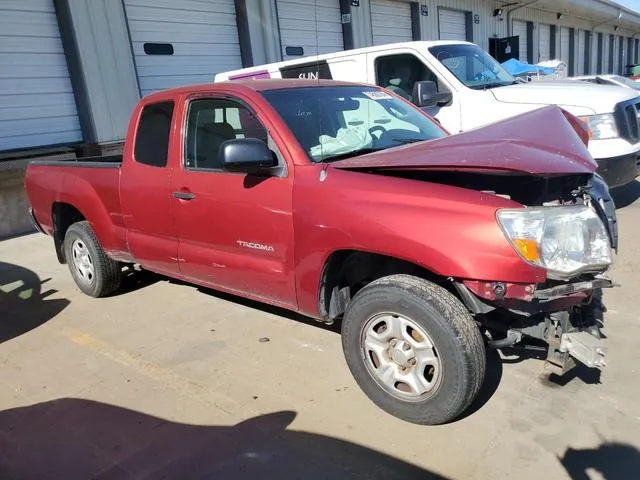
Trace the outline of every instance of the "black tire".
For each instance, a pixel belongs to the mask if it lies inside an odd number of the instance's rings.
[[[460,301],[445,289],[425,280],[407,275],[392,275],[372,282],[357,293],[347,307],[342,324],[342,342],[344,354],[351,373],[365,394],[380,408],[393,416],[412,423],[424,425],[436,425],[446,423],[456,419],[468,408],[476,396],[484,380],[486,364],[486,354],[481,334],[471,315]],[[399,398],[380,384],[368,366],[364,345],[364,329],[369,320],[382,313],[390,313],[409,318],[429,336],[440,364],[437,384],[430,393],[410,399]]]
[[[90,296],[97,298],[109,295],[119,288],[122,277],[122,272],[120,264],[106,255],[88,222],[83,221],[71,225],[65,234],[64,245],[65,257],[74,281],[81,291]],[[73,249],[76,242],[86,247],[93,270],[93,274],[84,276],[74,261],[74,253]]]

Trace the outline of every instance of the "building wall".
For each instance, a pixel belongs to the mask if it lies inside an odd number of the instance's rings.
[[[509,36],[512,30],[509,26],[508,12],[511,7],[504,7],[505,2],[498,2],[483,0],[429,0],[422,2],[428,6],[428,16],[421,16],[421,31],[423,40],[438,40],[438,7],[442,7],[470,12],[474,15],[479,15],[479,23],[473,23],[473,41],[485,50],[489,50],[489,38],[495,37],[499,38]],[[514,10],[510,16],[510,20],[520,20],[534,23],[533,38],[533,60],[537,63],[538,55],[538,23],[544,24],[574,28],[575,41],[577,46],[578,29],[593,31],[594,25],[601,22],[565,15],[558,20],[556,12],[545,11],[532,6]],[[353,18],[354,23],[362,23],[362,28],[355,29],[360,34],[356,36],[356,47],[370,46],[369,0],[362,0],[359,7],[354,8],[359,14],[354,13]],[[595,32],[601,32],[629,37],[633,36],[635,32],[631,30],[621,28],[614,30],[613,24],[607,24],[596,27]],[[503,16],[494,17],[493,13],[496,8],[503,8]],[[556,37],[556,46],[555,51],[559,52],[559,33]]]
[[[64,36],[66,34],[66,45],[68,61],[77,65],[82,73],[75,78],[74,86],[79,108],[85,115],[84,122],[90,122],[88,143],[97,143],[121,140],[125,135],[131,111],[139,99],[139,89],[131,49],[123,5],[120,1],[106,0],[55,0]]]
[[[30,221],[27,211],[28,207],[28,200],[23,187],[24,178],[24,174],[23,170],[13,169],[12,170],[0,171],[0,239],[28,232],[32,230],[33,226]]]
[[[57,11],[80,118],[86,142],[102,143],[122,140],[126,132],[129,114],[141,94],[130,39],[130,34],[123,0],[50,0]],[[579,30],[616,34],[615,65],[618,59],[619,37],[631,38],[635,32],[624,28],[615,29],[611,23],[593,27],[612,17],[587,19],[568,13],[558,19],[556,13],[544,10],[537,5],[557,5],[549,0],[541,0],[525,8],[510,6],[501,0],[412,0],[428,10],[419,16],[420,35],[423,40],[435,40],[439,38],[438,23],[438,8],[445,8],[470,12],[472,16],[473,41],[488,51],[491,37],[504,37],[511,34],[513,19],[532,23],[531,40],[533,62],[538,62],[539,28],[540,23],[556,26],[555,57],[559,56],[561,26],[573,28],[575,54],[577,50]],[[276,0],[235,0],[236,10],[242,8],[246,15],[245,41],[250,45],[249,59],[243,58],[243,63],[256,65],[282,60],[276,4]],[[341,4],[343,12],[350,11],[350,34],[353,38],[346,42],[356,48],[372,45],[371,0],[359,0],[359,6],[353,6],[351,0],[343,0]],[[578,62],[585,62],[574,55],[572,71],[577,71]],[[503,15],[494,16],[493,11],[498,8],[503,8]],[[578,3],[578,0],[563,0],[563,4]],[[597,35],[592,35],[594,47]],[[625,53],[625,66],[629,56]],[[609,70],[606,63],[602,71]]]

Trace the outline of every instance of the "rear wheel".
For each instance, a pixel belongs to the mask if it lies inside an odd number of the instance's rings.
[[[105,254],[88,222],[83,221],[71,225],[66,233],[64,241],[65,257],[72,276],[78,287],[86,294],[93,297],[103,297],[117,290],[120,285],[122,274],[120,265]]]
[[[482,337],[472,317],[458,299],[445,289],[425,280],[406,275],[394,275],[374,281],[356,294],[346,310],[342,327],[343,350],[350,370],[365,394],[378,406],[392,415],[408,422],[429,425],[442,424],[455,419],[467,409],[477,394],[484,379],[486,358]]]

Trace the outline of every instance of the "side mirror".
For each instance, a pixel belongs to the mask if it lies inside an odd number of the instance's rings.
[[[262,140],[256,139],[249,138],[245,139],[236,139],[224,141],[220,146],[219,155],[222,167],[225,171],[252,174],[260,173],[273,167],[274,165],[274,154]]]
[[[451,92],[438,93],[436,83],[432,81],[418,81],[414,83],[412,99],[413,99],[413,103],[420,107],[432,107],[441,104],[447,104],[452,100],[452,96]]]

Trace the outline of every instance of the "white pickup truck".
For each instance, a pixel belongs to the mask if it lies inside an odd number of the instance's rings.
[[[548,105],[558,105],[589,124],[591,134],[589,150],[598,164],[598,171],[611,187],[627,184],[637,176],[640,159],[640,97],[637,92],[627,88],[557,80],[520,83],[502,68],[498,62],[480,47],[472,43],[456,41],[414,41],[357,49],[291,60],[215,74],[214,82],[258,78],[318,78],[370,83],[380,85],[414,102],[431,114],[452,134],[491,123]],[[419,83],[421,88],[419,98],[417,88]]]

